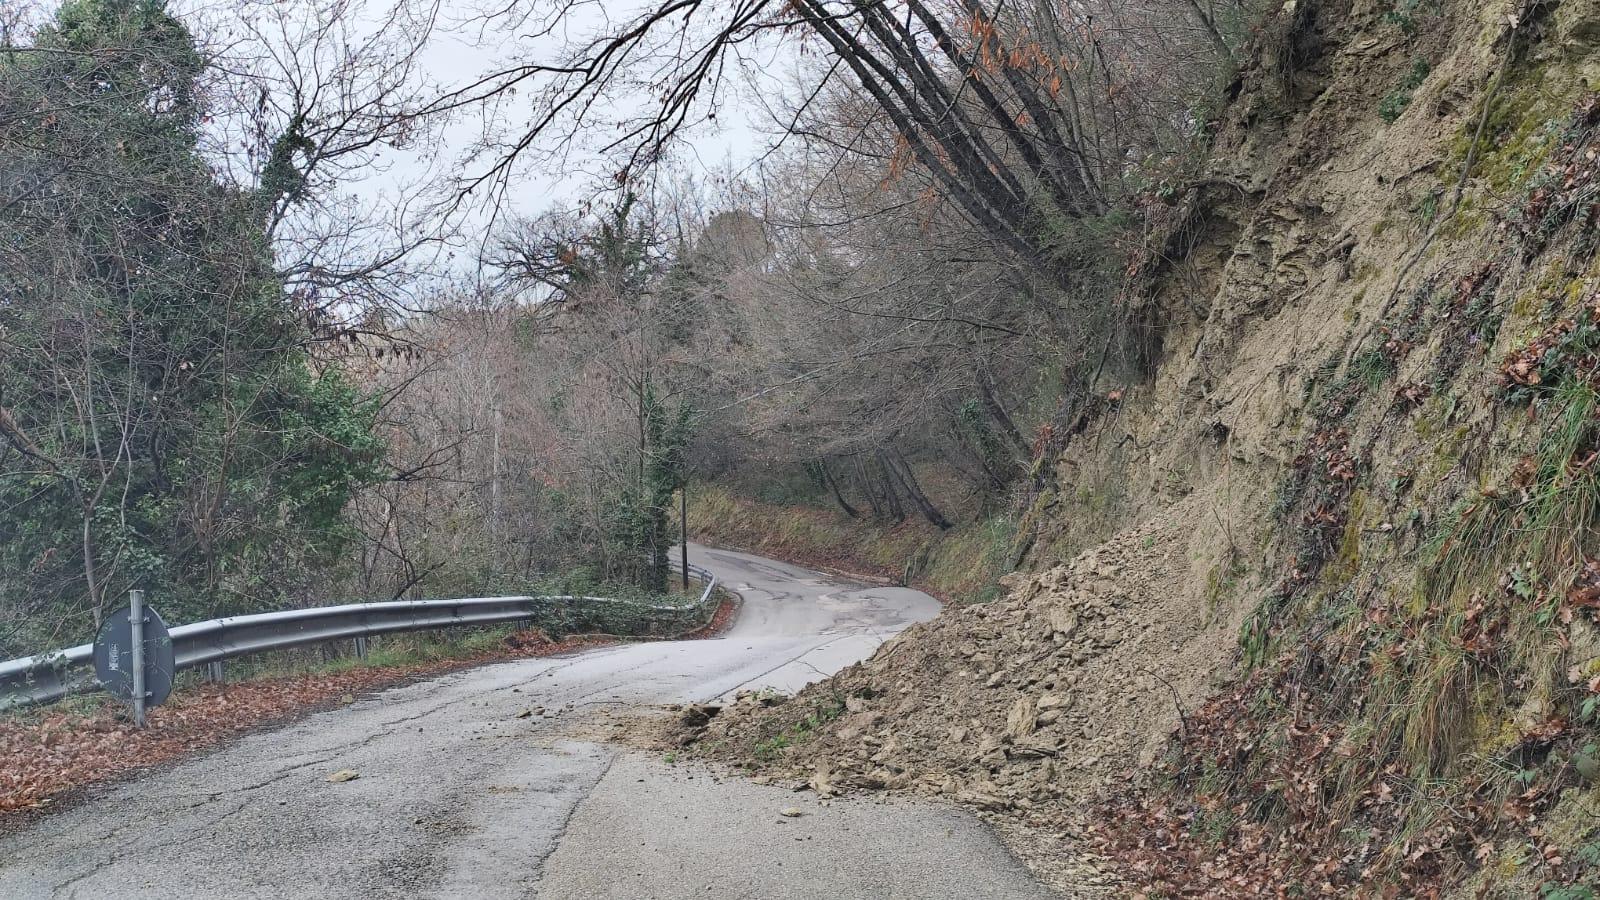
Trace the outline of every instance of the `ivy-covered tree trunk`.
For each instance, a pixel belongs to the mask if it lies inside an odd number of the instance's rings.
[[[649,562],[644,586],[656,593],[667,592],[670,576],[670,552],[675,542],[670,527],[671,509],[676,493],[686,485],[686,451],[692,435],[693,410],[688,404],[679,404],[670,410],[650,391],[645,395],[646,455],[645,474],[648,502],[645,512],[646,528],[645,536]]]

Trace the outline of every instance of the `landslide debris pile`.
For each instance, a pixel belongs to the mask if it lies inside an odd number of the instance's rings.
[[[1134,528],[1064,564],[1030,576],[1007,576],[1008,597],[994,603],[955,608],[888,641],[873,657],[805,690],[790,700],[754,693],[685,737],[711,756],[773,776],[795,778],[824,796],[852,789],[891,789],[946,796],[987,810],[1028,810],[1053,799],[1076,797],[1104,783],[1108,776],[1150,759],[1180,720],[1179,707],[1195,704],[1206,692],[1208,677],[1233,654],[1232,628],[1186,590],[1188,537],[1181,508],[1150,525]]]

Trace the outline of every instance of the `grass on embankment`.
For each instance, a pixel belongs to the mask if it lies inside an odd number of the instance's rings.
[[[983,602],[998,594],[997,579],[1010,570],[1015,518],[1004,514],[957,525],[944,531],[919,520],[887,525],[864,518],[853,519],[836,508],[805,505],[780,505],[741,497],[718,485],[696,485],[690,489],[689,528],[695,539],[716,546],[752,552],[797,563],[880,576],[923,589],[948,602]]]

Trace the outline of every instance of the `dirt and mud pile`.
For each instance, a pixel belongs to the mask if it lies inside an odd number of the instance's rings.
[[[1190,577],[1188,503],[1151,525],[1134,528],[1064,564],[1030,576],[1008,575],[1009,596],[992,603],[952,609],[931,622],[913,627],[884,645],[872,658],[787,700],[754,693],[689,737],[711,756],[778,777],[794,777],[822,795],[855,789],[898,789],[947,796],[984,809],[1030,809],[1044,802],[1092,793],[1108,776],[1150,761],[1181,721],[1180,709],[1192,708],[1229,666],[1236,626],[1185,588]]]

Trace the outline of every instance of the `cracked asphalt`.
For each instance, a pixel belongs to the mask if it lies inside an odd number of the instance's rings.
[[[796,688],[864,657],[899,629],[937,614],[937,602],[917,591],[855,584],[755,556],[692,546],[692,556],[745,598],[739,618],[726,635],[714,640],[626,644],[564,657],[499,663],[387,690],[274,730],[254,733],[218,750],[98,791],[82,802],[0,838],[0,897],[239,897],[850,898],[1049,897],[974,817],[945,806],[882,800],[834,800],[826,806],[783,789],[726,779],[600,740],[610,720],[657,704],[714,700],[746,687]],[[356,780],[331,784],[326,776],[345,768],[360,773]],[[797,805],[804,815],[784,818],[777,811]]]

